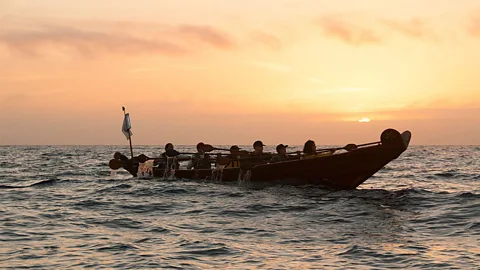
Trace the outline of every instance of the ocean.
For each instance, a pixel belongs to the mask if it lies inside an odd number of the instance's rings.
[[[180,179],[170,180],[141,180],[133,178],[125,171],[119,170],[115,176],[110,176],[108,161],[117,149],[129,156],[129,149],[125,146],[0,146],[0,269],[36,268],[41,269],[74,269],[79,268],[112,269],[382,269],[390,268],[427,269],[480,269],[480,146],[412,146],[397,159],[391,162],[356,190],[346,191],[325,190],[314,186],[257,186],[213,183]],[[152,146],[142,146],[134,148],[135,154],[160,154],[161,148]],[[192,147],[182,146],[179,150],[192,152]]]

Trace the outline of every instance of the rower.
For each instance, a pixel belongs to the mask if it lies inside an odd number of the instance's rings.
[[[288,146],[289,145],[278,144],[276,148],[277,153],[278,154],[273,157],[272,156],[271,162],[275,162],[280,161],[287,160],[290,158],[287,156],[286,149]]]
[[[303,152],[305,157],[312,156],[314,156],[316,153],[316,145],[314,141],[312,140],[308,140],[304,145]]]
[[[174,149],[174,147],[172,143],[167,143],[165,146],[165,151],[162,155],[162,156],[175,157],[179,155],[180,155],[180,153]]]
[[[118,168],[122,167],[126,170],[130,172],[134,175],[136,176],[136,169],[134,166],[134,160],[131,160],[127,157],[119,152],[115,152],[113,157],[115,159],[110,162],[115,161],[119,162],[120,166]]]
[[[271,154],[267,154],[263,152],[263,147],[265,146],[262,141],[258,141],[260,140],[256,141],[253,143],[254,151],[250,153],[250,156],[254,159],[250,161],[253,164],[262,164],[269,160],[271,158]]]
[[[321,153],[317,153],[316,146],[315,142],[312,140],[308,140],[304,145],[303,151],[304,155],[302,158],[306,159],[311,158],[322,156],[331,155],[335,152],[335,150],[331,150],[326,152]]]
[[[228,168],[235,168],[240,167],[240,161],[238,160],[241,154],[240,149],[237,145],[234,145],[230,147],[229,152],[230,150],[230,155],[226,156],[229,160],[225,167]]]
[[[262,141],[258,140],[256,141],[255,141],[253,145],[254,149],[254,151],[250,154],[253,156],[263,156],[263,147],[265,146]]]
[[[210,155],[206,154],[205,153],[205,145],[203,142],[199,142],[196,147],[197,151],[192,157],[190,161],[187,166],[187,169],[211,169]]]
[[[165,168],[168,164],[168,158],[176,157],[180,155],[180,153],[174,149],[174,147],[172,143],[167,143],[165,146],[165,152],[161,154],[161,157],[165,159],[161,161],[158,166],[160,168]],[[178,160],[175,159],[175,161],[174,165],[176,169],[179,168],[179,164]]]

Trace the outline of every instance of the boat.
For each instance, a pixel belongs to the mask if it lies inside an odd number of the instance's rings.
[[[380,141],[358,145],[350,144],[345,147],[332,149],[322,149],[322,153],[329,150],[337,150],[334,154],[321,154],[312,158],[286,160],[277,162],[265,162],[258,164],[253,164],[248,162],[240,163],[249,165],[238,168],[225,168],[221,166],[213,169],[179,169],[172,171],[157,168],[153,168],[153,177],[174,177],[179,179],[204,180],[219,182],[241,182],[296,185],[317,185],[327,189],[340,190],[350,190],[356,188],[394,159],[398,158],[409,146],[411,135],[410,131],[405,131],[400,134],[396,129],[386,129],[381,133]],[[123,167],[133,175],[137,177],[138,163],[130,159],[132,165]]]

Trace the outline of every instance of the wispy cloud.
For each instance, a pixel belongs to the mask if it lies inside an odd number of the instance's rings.
[[[314,21],[316,25],[322,29],[325,36],[338,39],[350,45],[378,44],[384,42],[389,33],[396,33],[411,39],[420,40],[438,40],[439,36],[435,30],[430,25],[426,19],[413,17],[408,20],[399,20],[379,18],[375,20],[366,21],[362,17],[350,16],[350,17],[339,15],[326,15]],[[480,37],[480,15],[478,15],[471,27],[471,33],[477,33]]]
[[[57,23],[43,24],[30,22],[17,25],[9,25],[0,30],[0,43],[10,50],[31,56],[41,55],[50,52],[74,52],[84,56],[93,56],[106,53],[111,53],[131,55],[144,54],[154,54],[176,56],[195,52],[198,48],[198,43],[210,45],[218,49],[232,49],[236,44],[228,35],[213,27],[202,25],[185,25],[173,26],[157,25],[157,29],[148,28],[148,34],[144,28],[138,29],[134,24],[122,23],[123,27],[119,32],[118,23],[102,22],[95,28],[88,24],[81,24]]]
[[[351,45],[376,44],[381,43],[382,40],[379,34],[365,27],[362,27],[356,24],[351,23],[339,17],[329,16],[325,16],[316,20],[315,23],[317,25],[322,29],[325,35],[331,37],[339,39],[344,42]]]
[[[154,53],[175,55],[187,53],[186,49],[169,41],[158,38],[148,38],[136,37],[127,33],[102,32],[91,30],[86,30],[69,27],[49,26],[41,26],[29,29],[12,30],[0,33],[0,42],[7,46],[9,49],[30,55],[37,55],[46,50],[57,50],[68,49],[73,50],[83,55],[89,56],[105,52],[130,54],[131,53]]]
[[[274,35],[261,31],[255,31],[250,34],[250,39],[253,41],[263,45],[272,50],[278,50],[282,48],[282,44],[281,40]]]
[[[470,25],[468,26],[468,30],[471,35],[475,36],[480,38],[480,10],[478,10],[471,16]]]
[[[432,38],[436,36],[435,32],[429,27],[426,21],[418,18],[412,18],[407,21],[400,21],[384,19],[380,19],[381,23],[391,30],[406,36],[410,38]]]
[[[214,46],[220,48],[226,49],[234,47],[234,43],[232,39],[226,34],[219,30],[215,28],[210,26],[188,25],[182,25],[178,27],[179,32],[186,35],[190,35],[195,37],[202,41]]]

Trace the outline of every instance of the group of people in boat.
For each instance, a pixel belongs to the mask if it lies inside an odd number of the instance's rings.
[[[304,159],[333,154],[334,150],[318,153],[314,141],[308,140],[304,145],[303,150],[292,153],[287,153],[288,145],[280,144],[276,146],[276,154],[263,152],[265,146],[262,141],[255,141],[253,145],[253,151],[251,152],[242,149],[236,145],[230,146],[228,154],[209,154],[214,150],[228,150],[226,149],[217,149],[210,145],[201,142],[196,145],[197,152],[190,156],[186,156],[175,149],[173,143],[167,143],[162,154],[157,158],[152,159],[142,154],[132,160],[130,160],[125,156],[118,152],[114,153],[114,159],[121,161],[125,164],[131,164],[126,167],[131,167],[138,162],[139,166],[150,159],[154,166],[161,169],[170,168],[178,169],[180,166],[179,161],[188,161],[187,169],[211,169],[213,164],[227,168],[241,167],[241,164],[252,166],[261,164],[278,162],[296,159]]]
[[[263,152],[265,144],[259,140],[254,142],[252,152],[242,149],[236,145],[230,146],[228,155],[216,154],[209,154],[213,149],[211,145],[208,145],[201,142],[196,145],[197,152],[191,156],[186,158],[178,158],[182,154],[174,149],[173,143],[167,143],[165,146],[165,152],[161,153],[161,158],[156,162],[159,168],[164,168],[174,162],[174,167],[179,168],[179,160],[189,159],[187,169],[211,169],[213,164],[226,166],[224,168],[229,168],[240,167],[241,162],[245,162],[257,164],[277,162],[295,159],[306,159],[318,156],[315,142],[313,140],[309,140],[304,144],[303,151],[298,151],[294,153],[287,153],[288,145],[280,144],[276,146],[276,152],[275,154]],[[334,151],[329,151],[319,154],[321,155],[328,155],[333,154]],[[169,158],[174,158],[169,161]]]

